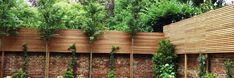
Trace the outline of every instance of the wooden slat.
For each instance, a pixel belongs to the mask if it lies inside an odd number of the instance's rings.
[[[90,52],[90,48],[88,39],[85,34],[85,33],[79,30],[60,30],[59,32],[58,30],[58,35],[51,39],[49,43],[49,51],[52,52],[70,52],[66,49],[75,42],[76,46],[78,53],[88,53]],[[120,47],[120,49],[117,53],[129,54],[131,51],[131,41],[128,33],[124,32],[112,31],[102,32],[101,34],[96,42],[94,43],[93,48],[93,52],[96,53],[109,53],[111,50],[111,46],[115,45]],[[20,29],[19,31],[19,35],[15,37],[7,37],[6,40],[7,44],[5,44],[5,51],[10,52],[18,52],[22,51],[21,46],[22,44],[26,42],[29,46],[28,47],[28,51],[33,52],[45,52],[45,48],[43,40],[41,40],[40,36],[36,29]],[[152,33],[140,32],[138,33],[137,33],[134,39],[134,53],[143,54],[153,54],[156,50],[158,46],[159,41],[165,38],[163,33]]]
[[[228,6],[215,10],[210,11],[206,13],[201,14],[188,19],[183,20],[166,26],[164,26],[164,31],[165,37],[169,39],[176,47],[176,53],[179,54],[189,54],[208,53],[215,53],[226,52],[226,53],[230,52],[234,52],[234,25],[234,6]]]

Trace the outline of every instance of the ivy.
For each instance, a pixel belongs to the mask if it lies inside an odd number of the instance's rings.
[[[119,47],[117,46],[112,46],[112,50],[109,55],[109,69],[107,74],[107,78],[117,78],[116,74],[115,76],[114,65],[114,60],[115,62],[114,58],[114,54],[118,49],[119,51]]]
[[[198,76],[199,78],[203,78],[206,74],[206,68],[205,70],[206,60],[206,56],[203,54],[199,54],[199,58],[198,56],[197,60],[199,64],[199,71]]]
[[[226,78],[232,78],[232,70],[233,62],[229,60],[224,62],[226,74]]]
[[[176,77],[175,71],[176,72],[177,56],[174,52],[174,47],[170,42],[169,40],[161,40],[159,43],[159,47],[157,51],[153,56],[152,58],[153,62],[153,70],[154,78],[168,78],[166,77],[170,76],[170,78],[172,78]]]
[[[76,74],[75,76],[75,70],[77,63],[76,62],[77,58],[76,51],[76,47],[74,43],[73,45],[68,48],[69,51],[70,49],[72,56],[72,58],[68,66],[68,68],[66,72],[64,74],[64,78],[75,78]]]
[[[12,78],[27,78],[27,72],[25,71],[27,71],[28,57],[28,52],[27,54],[28,51],[27,50],[28,48],[26,43],[25,42],[22,46],[23,50],[22,48],[23,52],[23,58],[24,64],[23,62],[23,67],[19,69],[15,72],[12,74]]]

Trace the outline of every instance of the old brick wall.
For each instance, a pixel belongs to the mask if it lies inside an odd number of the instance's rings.
[[[55,78],[58,76],[62,76],[63,74],[66,70],[69,62],[71,58],[71,54],[67,53],[51,53],[50,60],[49,74],[50,78]],[[134,55],[134,77],[137,78],[152,78],[152,69],[151,67],[152,63],[151,59],[152,55]],[[29,53],[29,60],[28,71],[29,77],[34,78],[42,78],[44,77],[44,73],[45,67],[44,69],[45,61],[45,53]],[[106,78],[106,74],[108,69],[108,64],[109,55],[107,54],[94,54],[93,57],[93,78]],[[5,55],[4,66],[5,64],[4,71],[4,76],[6,76],[10,75],[22,66],[23,62],[22,55],[22,53],[12,53],[7,52]],[[129,55],[127,54],[116,54],[115,57],[115,70],[118,77],[119,78],[129,78],[129,64],[130,66],[129,59]],[[76,74],[79,75],[83,75],[87,78],[89,73],[89,54],[78,54],[77,63],[78,64],[76,70],[77,68]]]
[[[216,77],[217,78],[225,78],[225,70],[224,61],[227,61],[229,59],[232,61],[234,61],[234,53],[228,53],[226,54],[208,54],[209,60],[209,71],[215,75]],[[188,55],[188,68],[187,72],[188,74],[188,78],[197,78],[198,74],[198,64],[197,60],[198,54],[190,54],[192,55]],[[183,78],[184,76],[184,55],[179,55],[179,61],[178,74],[179,78]],[[233,68],[233,73],[234,71],[234,66]],[[234,72],[233,75],[234,77]]]

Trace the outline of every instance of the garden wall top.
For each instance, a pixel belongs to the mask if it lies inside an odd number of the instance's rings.
[[[203,53],[229,53],[234,52],[234,6],[228,6],[215,10],[213,10],[203,14],[195,16],[191,18],[183,20],[179,22],[164,26],[164,31],[165,37],[172,41],[172,42],[176,47],[176,53],[180,54],[184,54]]]
[[[52,52],[70,52],[66,49],[75,42],[76,46],[78,53],[89,53],[90,51],[89,42],[88,44],[88,39],[85,34],[81,31],[77,30],[60,30],[58,33],[59,35],[50,40],[49,45],[49,51]],[[19,34],[18,36],[6,37],[3,42],[4,46],[3,46],[2,50],[9,52],[18,52],[22,51],[22,47],[20,46],[24,43],[28,43],[28,50],[31,52],[45,52],[45,45],[41,39],[39,33],[34,29],[21,29],[19,30]],[[120,46],[120,50],[116,53],[120,53],[127,54],[131,52],[131,40],[127,32],[107,31],[109,32],[103,32],[95,43],[94,42],[93,51],[95,53],[108,53],[111,51],[112,45]],[[134,54],[152,54],[157,50],[158,44],[159,41],[164,38],[164,34],[162,33],[147,33],[141,32],[136,34],[133,48]]]

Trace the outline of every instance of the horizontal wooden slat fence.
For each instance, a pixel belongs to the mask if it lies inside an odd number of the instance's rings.
[[[179,22],[171,24],[167,26],[164,26],[164,31],[165,37],[172,41],[172,42],[176,47],[176,53],[180,54],[209,53],[227,53],[234,52],[234,6],[226,6],[226,7],[211,11],[208,12],[200,15],[195,16],[191,18],[183,20]]]
[[[68,47],[74,43],[76,44],[77,49],[78,53],[89,53],[90,50],[89,45],[88,39],[85,34],[81,31],[77,30],[61,30],[57,33],[60,34],[54,37],[54,38],[50,40],[49,47],[49,51],[52,52],[68,52]],[[36,29],[20,29],[19,32],[18,36],[6,37],[4,40],[4,51],[11,52],[23,51],[21,46],[24,42],[28,43],[29,51],[32,52],[45,52],[45,46],[43,42],[40,38],[39,34]],[[131,40],[128,34],[129,33],[123,32],[112,31],[108,31],[102,33],[99,38],[94,44],[93,51],[95,53],[109,53],[111,50],[112,45],[115,45],[120,47],[120,49],[117,53],[129,54],[131,51]],[[158,42],[163,39],[164,39],[164,34],[162,33],[151,33],[139,32],[141,33],[137,33],[134,41],[134,45],[133,47],[134,53],[139,54],[153,54],[156,50],[158,46]]]

